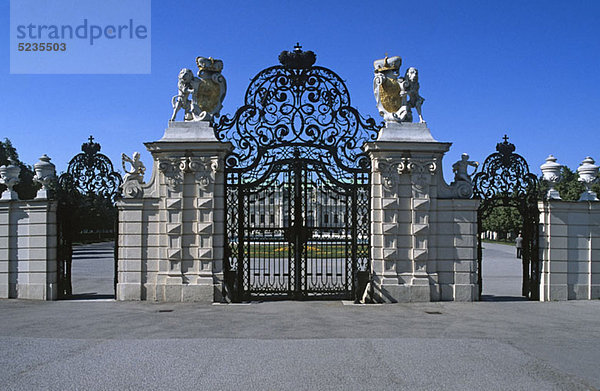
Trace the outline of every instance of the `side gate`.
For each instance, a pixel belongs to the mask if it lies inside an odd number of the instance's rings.
[[[370,162],[361,149],[364,142],[375,139],[378,129],[373,119],[364,120],[350,104],[350,96],[342,79],[330,69],[314,65],[316,55],[297,46],[293,52],[283,52],[279,57],[281,64],[265,69],[255,76],[246,92],[245,103],[231,118],[224,116],[215,127],[217,139],[233,143],[233,151],[225,158],[227,241],[225,248],[225,272],[227,284],[234,300],[247,300],[258,297],[303,299],[324,297],[357,298],[366,285],[370,271]]]
[[[508,137],[504,135],[504,141],[496,146],[497,151],[487,157],[480,171],[473,177],[474,189],[474,198],[480,198],[481,202],[478,212],[478,280],[480,297],[482,292],[482,258],[483,222],[496,207],[514,207],[519,213],[523,221],[522,234],[523,238],[522,257],[523,280],[522,285],[522,295],[532,300],[539,300],[540,269],[539,250],[539,217],[540,213],[537,206],[539,185],[537,177],[529,171],[528,163],[521,155],[514,153],[515,149],[514,144],[508,142]]]
[[[67,298],[72,295],[71,271],[73,248],[73,243],[89,243],[94,241],[115,240],[114,259],[114,282],[115,288],[117,281],[117,260],[118,214],[115,204],[122,181],[120,174],[114,171],[112,163],[108,157],[100,153],[101,146],[90,136],[88,142],[82,145],[82,152],[74,156],[69,163],[67,171],[59,177],[57,193],[59,203],[57,212],[58,228],[58,272],[59,298]]]

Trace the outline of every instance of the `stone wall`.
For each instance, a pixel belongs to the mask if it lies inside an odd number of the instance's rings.
[[[479,200],[463,199],[437,199],[436,221],[432,235],[435,246],[435,262],[433,266],[437,272],[440,296],[440,300],[471,301],[479,299],[479,291],[477,283],[477,211],[479,204]]]
[[[384,302],[413,302],[448,300],[469,301],[478,300],[476,239],[477,233],[477,211],[479,200],[459,199],[470,197],[472,188],[466,184],[470,191],[464,191],[464,183],[454,183],[450,186],[444,182],[442,170],[442,158],[452,144],[438,142],[434,140],[425,124],[402,123],[392,124],[381,130],[378,140],[365,144],[365,150],[372,160],[372,204],[371,233],[373,284],[374,300]]]
[[[539,202],[540,215],[540,252],[542,261],[541,268],[540,297],[541,301],[584,299],[600,299],[600,202],[569,202],[554,200]]]
[[[56,201],[38,200],[23,201],[13,200],[1,200],[0,205],[0,298],[12,298],[46,300],[55,300],[58,294],[57,283],[57,224],[56,215],[57,205]]]
[[[125,190],[125,198],[118,202],[119,214],[119,259],[117,293],[117,300],[146,300],[176,302],[210,302],[222,300],[223,280],[223,266],[225,225],[224,220],[224,187],[223,158],[229,147],[229,143],[221,143],[214,138],[213,130],[207,122],[172,122],[161,140],[145,144],[154,157],[152,177],[148,184],[126,181],[123,186]]]

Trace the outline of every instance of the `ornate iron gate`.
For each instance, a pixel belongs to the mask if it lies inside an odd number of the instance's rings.
[[[350,104],[349,94],[343,80],[330,69],[313,65],[316,57],[312,51],[303,52],[298,44],[293,52],[283,51],[279,57],[281,64],[261,71],[251,82],[246,92],[245,103],[232,118],[222,117],[214,130],[218,139],[233,143],[233,150],[226,158],[226,212],[227,242],[225,248],[225,277],[232,299],[239,300],[260,296],[294,298],[338,296],[348,298],[356,297],[367,282],[364,276],[370,272],[370,162],[361,149],[363,143],[376,137],[378,129],[373,119],[364,119]]]
[[[121,175],[114,171],[112,163],[108,157],[100,153],[101,146],[90,137],[88,142],[83,144],[81,148],[83,152],[74,156],[69,163],[67,171],[59,177],[58,196],[59,203],[58,212],[58,275],[59,297],[67,297],[72,295],[71,272],[73,242],[87,242],[108,239],[115,239],[114,258],[114,283],[116,288],[117,278],[117,253],[118,219],[115,203],[122,180]]]
[[[504,135],[504,141],[496,146],[497,152],[492,154],[487,157],[480,172],[474,176],[474,197],[482,199],[478,212],[478,279],[480,296],[482,291],[482,256],[483,222],[495,207],[515,207],[523,219],[523,225],[522,234],[523,238],[522,259],[523,274],[522,295],[532,300],[539,300],[539,211],[537,206],[538,196],[538,178],[530,172],[527,163],[521,155],[514,153],[515,149],[514,144],[508,142],[508,137]]]

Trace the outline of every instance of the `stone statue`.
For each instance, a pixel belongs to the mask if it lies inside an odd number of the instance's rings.
[[[196,77],[194,77],[192,71],[186,68],[182,69],[179,74],[178,87],[178,94],[172,98],[173,113],[170,121],[174,121],[179,110],[184,109],[184,121],[212,121],[214,117],[218,118],[226,92],[226,82],[221,73],[223,66],[223,62],[212,58],[196,57],[196,63],[199,69]],[[191,101],[188,99],[191,94]]]
[[[406,92],[409,97],[408,106],[410,108],[415,108],[419,117],[420,124],[426,122],[423,120],[421,107],[425,99],[419,95],[419,90],[420,86],[418,80],[418,71],[415,67],[411,67],[407,69],[404,80],[407,85],[407,89]],[[410,115],[412,121],[412,114],[409,108],[408,112]]]
[[[142,198],[144,192],[142,186],[144,183],[144,176],[146,168],[142,161],[140,159],[140,152],[134,152],[131,158],[123,153],[122,156],[122,166],[125,173],[121,187],[122,194],[124,198]],[[130,170],[126,168],[128,162],[130,166]]]
[[[478,162],[469,160],[469,154],[463,153],[460,160],[453,164],[452,169],[455,175],[454,181],[457,182],[462,181],[467,182],[470,184],[472,183],[471,176],[468,172],[468,167],[471,166],[477,168],[479,164]]]
[[[193,118],[191,103],[189,99],[189,95],[194,92],[191,83],[194,78],[192,71],[184,67],[180,72],[178,78],[178,94],[172,98],[173,113],[170,121],[174,121],[179,110],[184,108],[184,120],[192,120]]]
[[[122,165],[124,172],[125,170],[124,182],[135,180],[139,182],[139,183],[143,183],[144,173],[145,175],[146,167],[140,159],[140,152],[133,152],[133,159],[123,153],[122,156]],[[126,166],[128,162],[131,165],[129,171]]]
[[[424,122],[421,109],[424,99],[419,94],[418,70],[413,67],[408,68],[404,77],[399,77],[399,70],[402,63],[401,57],[397,56],[389,57],[386,54],[386,58],[374,61],[374,69],[375,75],[373,89],[379,112],[386,122],[412,122],[413,118],[411,109],[416,108],[420,122]]]

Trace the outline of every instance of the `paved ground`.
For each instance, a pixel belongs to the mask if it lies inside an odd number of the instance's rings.
[[[521,259],[516,258],[516,250],[514,245],[490,243],[483,243],[482,275],[483,285],[482,300],[504,301],[525,300],[521,295],[522,289],[522,263]]]
[[[81,246],[75,246],[73,250],[72,277],[72,284],[73,294],[75,299],[93,299],[114,298],[114,242],[103,242]]]
[[[124,389],[315,390],[377,389],[390,390],[587,390],[600,388],[600,301],[555,302],[495,301],[472,303],[433,303],[359,306],[336,302],[281,302],[228,305],[163,304],[103,301],[38,302],[0,299],[0,388],[10,390],[50,389],[55,390],[85,389],[102,390]]]

